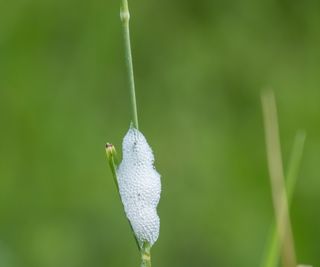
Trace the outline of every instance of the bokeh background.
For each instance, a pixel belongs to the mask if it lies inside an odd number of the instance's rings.
[[[307,130],[307,140],[299,178],[292,205],[291,214],[299,263],[320,264],[320,231],[320,171],[319,166],[320,144],[320,2],[315,0],[228,0],[224,1],[208,0],[131,0],[130,5],[132,18],[131,27],[140,127],[155,152],[157,169],[162,175],[163,192],[159,208],[161,220],[161,235],[153,250],[153,263],[154,267],[259,266],[273,217],[270,187],[268,177],[260,99],[260,90],[273,87],[277,98],[284,163],[286,167],[296,130],[303,129]],[[130,124],[130,105],[125,72],[123,43],[119,15],[119,1],[33,0],[1,0],[0,8],[0,267],[68,267],[139,266],[139,255],[122,210],[105,157],[104,144],[111,141],[121,152],[121,141]]]

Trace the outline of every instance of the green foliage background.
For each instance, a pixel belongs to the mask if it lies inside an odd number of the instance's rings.
[[[153,263],[154,267],[259,266],[273,214],[265,151],[262,118],[259,94],[262,88],[272,87],[277,95],[284,162],[286,166],[296,129],[307,130],[307,142],[291,213],[299,263],[319,265],[320,185],[319,155],[320,151],[320,49],[320,2],[315,0],[244,0],[240,1],[192,0],[131,0],[130,5],[132,16],[131,30],[140,124],[156,155],[156,167],[162,175],[163,191],[159,209],[161,220],[161,235],[153,250]],[[126,82],[123,45],[119,15],[119,1],[39,0],[0,0],[0,267],[68,267],[139,266],[139,257],[119,201],[105,157],[104,144],[108,141],[114,143],[120,152],[122,138],[129,127],[130,119],[129,97]]]

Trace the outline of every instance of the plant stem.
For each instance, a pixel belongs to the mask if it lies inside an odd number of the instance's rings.
[[[306,135],[305,132],[298,132],[295,137],[295,138],[287,170],[286,185],[289,210],[291,204],[296,182],[298,177],[298,172],[300,165],[302,157]],[[264,256],[261,267],[274,267],[278,266],[279,256],[279,241],[276,226],[273,222],[270,232],[265,251]]]
[[[280,141],[279,134],[279,129],[277,117],[277,112],[274,94],[270,91],[262,95],[262,101],[264,120],[268,165],[271,184],[273,202],[274,206],[277,230],[277,232],[280,244],[281,257],[284,267],[296,267],[296,259],[291,224],[289,214],[288,198],[285,184],[283,168],[282,162]]]
[[[138,119],[137,108],[135,92],[135,87],[134,76],[132,58],[131,48],[129,24],[130,16],[128,5],[128,1],[126,0],[122,0],[121,4],[120,13],[120,17],[122,22],[123,28],[123,32],[125,48],[125,56],[127,72],[130,92],[131,110],[133,127],[137,129],[138,129]]]
[[[117,189],[118,194],[119,192],[119,187],[116,174],[116,152],[115,148],[112,144],[108,143],[106,145],[106,153],[110,169],[112,173],[112,176]]]
[[[143,243],[141,250],[141,267],[151,267],[151,247],[149,243],[145,242],[146,243]]]
[[[289,206],[291,201],[294,189],[297,181],[298,173],[302,158],[306,136],[306,133],[303,131],[301,131],[296,134],[292,151],[291,156],[289,162],[287,176],[287,184],[286,182],[289,201]]]

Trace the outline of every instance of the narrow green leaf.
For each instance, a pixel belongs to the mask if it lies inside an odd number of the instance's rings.
[[[306,135],[304,131],[301,131],[296,134],[291,154],[287,170],[286,187],[289,207],[290,207],[298,176],[298,173],[302,158]],[[278,240],[277,231],[275,223],[273,223],[271,227],[266,246],[264,257],[262,262],[261,267],[277,267],[278,265],[280,254],[280,249]]]

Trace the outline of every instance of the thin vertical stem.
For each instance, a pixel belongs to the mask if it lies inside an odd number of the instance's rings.
[[[298,171],[301,163],[304,146],[306,136],[305,132],[301,131],[296,134],[288,166],[286,178],[286,185],[289,210],[291,204],[294,191],[298,176]],[[279,256],[280,255],[279,248],[279,240],[276,225],[272,223],[272,226],[269,237],[267,242],[263,260],[261,266],[262,267],[274,267],[278,266]]]
[[[145,242],[142,246],[140,253],[141,251],[141,267],[151,267],[151,247],[149,243]]]
[[[271,91],[262,95],[262,102],[263,110],[266,141],[268,164],[271,183],[273,201],[275,213],[278,237],[280,242],[282,261],[284,267],[296,267],[296,259],[291,225],[289,215],[289,210],[288,199],[285,184],[283,168],[282,162],[280,142],[276,106],[274,95]]]
[[[127,0],[121,0],[120,14],[121,22],[122,20],[123,31],[125,50],[125,56],[127,71],[129,85],[130,93],[131,108],[132,122],[132,126],[137,129],[139,128],[138,121],[138,117],[136,100],[135,89],[134,75],[132,57],[131,47],[130,34],[130,29],[129,25],[130,17],[129,9]],[[151,247],[148,242],[144,242],[139,248],[141,255],[141,267],[151,267]],[[139,243],[136,239],[138,246],[139,246]]]
[[[138,129],[138,119],[137,108],[135,92],[135,87],[134,76],[132,58],[131,48],[129,24],[130,16],[128,5],[128,1],[126,0],[122,0],[121,4],[120,13],[120,17],[122,22],[123,28],[123,32],[125,48],[125,56],[127,72],[130,92],[131,110],[133,127],[137,129]]]
[[[301,164],[304,147],[306,137],[306,133],[304,131],[300,131],[296,134],[293,147],[291,155],[288,166],[287,179],[287,190],[289,202],[289,207],[292,197],[293,193],[297,180],[300,164]]]

